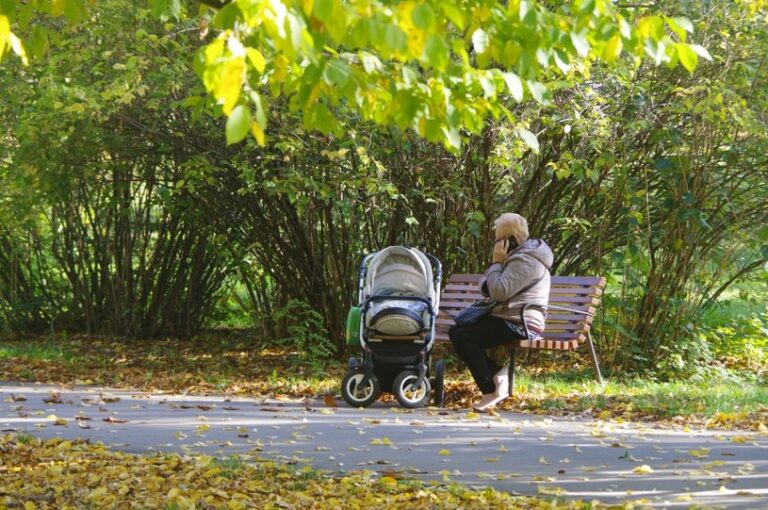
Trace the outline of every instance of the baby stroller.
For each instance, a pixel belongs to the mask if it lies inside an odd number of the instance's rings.
[[[362,357],[350,359],[347,372],[342,382],[342,397],[352,407],[367,407],[377,400],[382,390],[393,393],[402,406],[410,408],[420,407],[428,402],[431,389],[434,388],[433,404],[442,406],[444,395],[444,364],[442,360],[436,362],[432,371],[430,352],[434,342],[436,319],[438,313],[442,268],[439,259],[413,248],[393,246],[365,256],[360,267],[358,304],[350,309],[347,324],[347,344],[362,346]]]

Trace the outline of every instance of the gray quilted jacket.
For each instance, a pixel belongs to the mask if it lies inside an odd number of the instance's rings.
[[[493,316],[519,323],[522,306],[526,303],[539,306],[527,309],[525,313],[526,324],[536,333],[544,330],[545,315],[539,307],[546,309],[549,297],[550,281],[550,271],[553,261],[552,251],[544,241],[539,239],[530,239],[509,254],[503,263],[493,263],[485,272],[480,282],[481,292],[499,303],[492,313]],[[539,278],[541,279],[532,287],[521,293],[519,292]]]

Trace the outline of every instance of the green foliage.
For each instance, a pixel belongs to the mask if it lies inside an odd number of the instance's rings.
[[[184,186],[184,176],[194,175],[197,167],[185,152],[174,150],[162,137],[153,139],[149,132],[186,129],[189,115],[176,109],[185,68],[168,57],[169,52],[183,52],[189,41],[175,36],[161,37],[165,27],[150,19],[147,11],[131,12],[130,2],[113,1],[93,12],[93,24],[69,29],[52,59],[17,71],[24,81],[5,74],[0,78],[7,100],[0,104],[3,120],[0,213],[7,225],[0,234],[2,275],[0,291],[0,326],[16,330],[69,329],[132,336],[189,335],[198,330],[208,318],[228,268],[220,254],[221,246],[194,208],[194,200]],[[130,22],[140,20],[145,25],[134,31]]]
[[[365,121],[412,130],[429,141],[441,142],[451,151],[458,151],[464,131],[480,135],[487,117],[515,119],[508,97],[520,103],[527,94],[541,104],[550,101],[550,89],[542,82],[588,75],[592,60],[615,61],[622,53],[674,67],[679,63],[692,72],[700,56],[710,58],[703,46],[685,42],[694,25],[687,19],[645,14],[630,22],[633,14],[602,0],[548,6],[525,0],[500,4],[494,1],[471,2],[453,1],[400,2],[390,5],[374,0],[352,3],[329,0],[306,2],[292,1],[232,2],[210,16],[215,39],[199,51],[195,68],[224,115],[238,114],[237,126],[243,122],[239,105],[255,109],[251,129],[262,146],[268,117],[264,112],[265,98],[285,100],[292,111],[302,111],[304,128],[339,134],[348,129],[344,116],[348,108]],[[521,131],[530,147],[536,146],[529,131]],[[239,141],[247,130],[241,128],[228,142]]]
[[[762,284],[762,291],[749,293],[747,284],[742,284],[740,292],[733,295],[707,310],[702,317],[698,334],[701,340],[711,346],[714,358],[724,361],[730,367],[754,373],[765,372],[768,367],[768,310],[765,305],[768,289]]]
[[[487,118],[516,118],[508,102],[509,95],[520,103],[526,92],[538,102],[548,102],[551,96],[546,82],[588,76],[592,61],[614,62],[623,53],[638,60],[644,57],[673,68],[679,63],[692,72],[700,57],[711,58],[704,47],[686,42],[694,27],[687,18],[644,13],[618,8],[606,0],[543,4],[527,0],[466,2],[456,0],[396,2],[392,5],[377,0],[349,3],[336,0],[265,0],[257,2],[237,1],[222,4],[221,9],[202,12],[203,29],[214,39],[198,51],[194,66],[218,111],[230,118],[226,129],[228,145],[242,140],[250,130],[260,145],[264,145],[268,119],[266,102],[286,101],[292,111],[302,111],[304,128],[338,134],[348,129],[344,116],[348,108],[365,121],[412,130],[431,142],[441,142],[450,150],[458,152],[465,132],[480,134]],[[17,12],[12,1],[0,3],[0,58],[10,48],[27,63],[23,42],[10,28],[16,25],[25,32],[30,21],[62,16],[74,24],[86,18],[83,0],[64,0],[56,2],[30,2]],[[151,13],[161,20],[186,20],[187,12],[179,0],[149,0]],[[38,28],[26,37],[35,54],[44,54],[45,40],[55,35],[46,28]],[[521,133],[533,148],[530,131]]]
[[[365,253],[393,244],[409,244],[438,255],[448,272],[480,271],[488,261],[492,219],[512,209],[529,217],[532,235],[545,238],[556,252],[556,274],[604,274],[610,279],[605,304],[594,325],[601,357],[616,370],[642,370],[707,377],[732,347],[742,360],[754,352],[759,322],[711,320],[710,313],[734,285],[755,278],[767,261],[766,62],[765,5],[758,1],[665,4],[663,14],[654,8],[618,9],[605,2],[372,2],[231,2],[218,11],[187,11],[189,3],[161,0],[147,4],[114,0],[88,4],[86,24],[77,3],[0,1],[0,15],[9,20],[2,52],[13,52],[10,31],[23,41],[31,66],[12,56],[2,62],[0,123],[0,327],[8,332],[68,328],[132,335],[189,334],[206,325],[228,321],[258,327],[262,336],[304,345],[298,352],[309,358],[343,350],[343,321],[355,291],[356,265]],[[313,309],[288,314],[297,301]]]
[[[324,326],[324,317],[308,304],[297,300],[291,300],[283,307],[275,311],[273,318],[278,321],[284,321],[287,325],[287,336],[278,340],[274,343],[295,349],[294,366],[308,364],[316,371],[322,371],[322,360],[331,356],[335,351],[335,345]]]

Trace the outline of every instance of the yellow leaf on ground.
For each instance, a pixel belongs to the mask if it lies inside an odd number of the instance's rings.
[[[650,474],[654,472],[654,470],[649,466],[644,464],[633,469],[632,473],[644,475],[645,474]]]
[[[381,478],[380,483],[383,485],[390,487],[396,487],[397,485],[397,480],[392,477],[386,476]]]
[[[694,449],[688,450],[688,454],[694,457],[701,458],[707,457],[709,455],[710,449],[708,448],[702,448],[698,449]]]
[[[547,495],[562,496],[567,494],[566,490],[560,487],[556,486],[546,487],[548,486],[539,485],[537,489],[538,493]]]

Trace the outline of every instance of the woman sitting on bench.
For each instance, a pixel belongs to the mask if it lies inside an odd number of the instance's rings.
[[[543,331],[550,286],[550,268],[554,259],[551,250],[542,239],[529,239],[527,220],[515,213],[505,213],[495,220],[495,242],[492,254],[492,263],[486,270],[480,284],[482,293],[497,302],[491,313],[468,325],[451,327],[449,337],[458,357],[466,363],[482,394],[481,400],[472,407],[478,411],[485,411],[509,396],[509,365],[500,366],[490,358],[485,350],[527,337],[526,328],[531,335],[540,335]],[[522,310],[525,305],[524,324]]]

